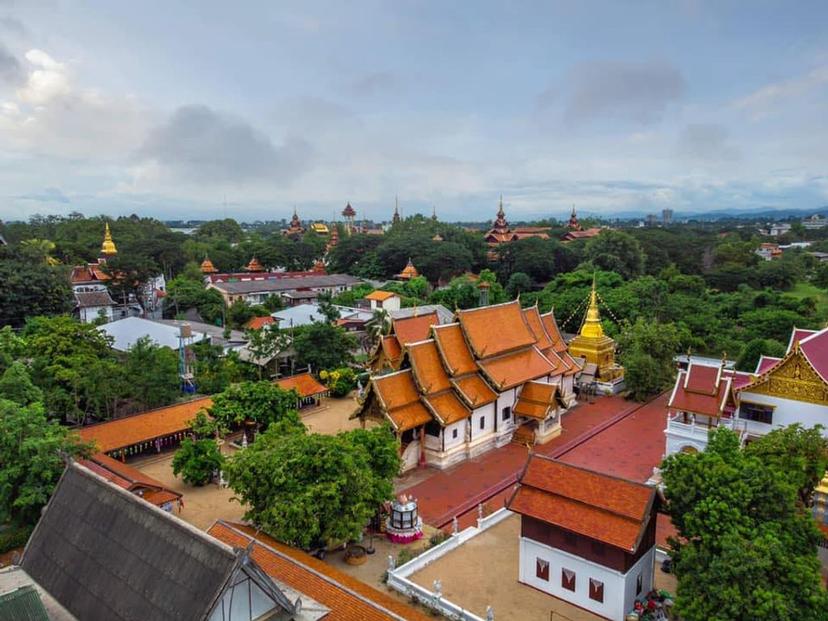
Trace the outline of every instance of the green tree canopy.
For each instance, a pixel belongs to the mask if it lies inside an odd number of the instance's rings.
[[[73,305],[72,295],[68,280],[67,268],[62,267],[53,267],[44,262],[36,262],[12,256],[4,256],[0,249],[0,326],[9,325],[18,328],[22,327],[28,318],[40,315],[53,315],[71,312]]]
[[[244,517],[281,541],[304,548],[357,538],[383,501],[391,497],[392,487],[389,473],[395,472],[392,453],[396,454],[396,441],[389,430],[332,436],[300,433],[285,433],[275,428],[258,436],[255,442],[235,455],[226,467],[227,481],[239,498],[249,508]],[[369,448],[376,452],[373,458]]]
[[[625,382],[631,396],[637,400],[643,400],[668,387],[675,380],[675,369],[673,358],[680,350],[683,336],[674,324],[647,322],[640,318],[635,323],[625,327],[620,336],[618,343],[621,362],[625,368]]]
[[[314,371],[344,367],[353,360],[353,351],[357,346],[356,339],[341,328],[325,323],[316,322],[296,329],[295,328],[293,345],[300,365],[307,365]]]
[[[777,340],[761,338],[755,338],[746,343],[739,356],[736,363],[736,369],[753,373],[762,355],[774,357],[781,357],[785,355],[786,346]]]
[[[222,467],[224,460],[215,440],[208,438],[195,440],[191,438],[185,438],[175,454],[172,463],[174,476],[181,476],[182,480],[191,486],[202,486],[210,482],[214,473]]]
[[[613,271],[628,279],[641,274],[644,266],[644,254],[638,241],[631,235],[622,231],[603,230],[599,235],[589,240],[585,248],[584,258],[600,269],[607,271]]]
[[[0,398],[12,401],[23,406],[27,406],[33,403],[42,401],[43,397],[42,391],[32,383],[28,370],[22,362],[15,361],[5,370],[0,378]]]
[[[820,535],[809,512],[799,503],[801,486],[825,472],[825,442],[820,433],[803,435],[802,430],[761,438],[745,450],[741,450],[738,436],[727,428],[711,431],[707,449],[703,453],[671,455],[662,466],[669,513],[680,537],[671,540],[673,566],[678,582],[676,611],[684,621],[706,621],[712,619],[739,621],[819,620],[824,618],[828,600],[820,575],[820,565],[816,552]]]
[[[23,525],[34,525],[39,517],[41,508],[46,504],[64,469],[64,457],[84,457],[89,455],[91,447],[80,443],[76,435],[71,434],[57,423],[47,419],[41,404],[37,403],[25,406],[0,398],[0,491],[0,523],[11,521]]]
[[[246,381],[231,386],[213,398],[213,403],[209,410],[210,415],[223,427],[234,428],[247,421],[256,422],[263,431],[276,422],[285,421],[298,427],[303,428],[295,409],[298,397],[294,390],[287,391],[272,383],[265,381],[254,382]]]
[[[152,342],[149,337],[141,337],[127,352],[123,367],[124,378],[128,378],[129,397],[140,405],[140,409],[144,410],[163,406],[173,402],[180,396],[180,383],[177,352],[167,347],[160,346]]]

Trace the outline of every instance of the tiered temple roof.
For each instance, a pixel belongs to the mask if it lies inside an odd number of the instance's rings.
[[[207,255],[201,263],[200,269],[203,274],[210,274],[219,272]]]
[[[679,371],[676,383],[667,406],[670,409],[718,418],[732,411],[735,406],[733,390],[733,379],[730,373],[724,371],[723,365],[716,367],[690,363],[686,371]]]
[[[425,318],[413,317],[408,325],[394,324],[395,336],[384,337],[381,348],[389,361],[398,360],[396,367],[404,370],[389,375],[372,377],[359,416],[368,415],[375,406],[400,431],[421,424],[422,411],[414,408],[415,402],[421,403],[436,422],[443,426],[470,416],[471,410],[495,401],[499,392],[524,385],[525,399],[520,407],[530,416],[549,413],[559,398],[558,387],[533,382],[542,378],[569,373],[571,369],[554,350],[557,344],[544,327],[544,321],[535,308],[523,311],[517,301],[457,312],[457,322],[438,326],[436,313]],[[371,386],[377,394],[378,401],[371,400]],[[401,339],[400,334],[406,334],[410,340]],[[552,315],[545,320],[554,324]],[[550,354],[544,355],[541,346]],[[560,335],[555,325],[555,335]]]
[[[266,271],[264,267],[258,259],[257,257],[253,256],[248,264],[245,268],[246,272],[261,272]]]
[[[404,268],[401,273],[397,275],[397,278],[404,280],[410,280],[419,276],[419,272],[413,264],[412,260],[409,257],[407,264]]]

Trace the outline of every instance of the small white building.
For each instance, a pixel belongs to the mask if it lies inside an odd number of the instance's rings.
[[[636,599],[643,598],[652,588],[654,577],[657,498],[653,487],[576,467],[539,454],[532,454],[519,479],[519,486],[506,505],[510,510],[521,515],[521,527],[518,581],[608,619],[621,621],[634,608]]]
[[[81,323],[92,323],[100,320],[106,322],[112,321],[113,317],[113,310],[116,305],[105,286],[98,290],[93,289],[86,291],[76,289],[73,294],[75,301],[75,310]]]
[[[371,311],[381,310],[392,311],[398,311],[401,307],[401,299],[399,295],[393,292],[378,290],[376,290],[365,296],[365,299],[369,301]]]

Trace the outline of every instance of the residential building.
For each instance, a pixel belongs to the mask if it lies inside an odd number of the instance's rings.
[[[303,326],[326,321],[325,315],[321,311],[318,304],[310,303],[305,303],[273,312],[271,315],[281,330]],[[358,329],[363,329],[365,324],[371,319],[372,313],[366,309],[360,309],[337,305],[333,305],[340,313],[338,324],[343,326],[346,322],[353,332],[356,325]]]
[[[544,442],[560,434],[560,414],[574,402],[574,377],[581,369],[567,352],[552,314],[540,315],[537,308],[521,309],[518,301],[458,312],[454,323],[440,325],[436,313],[392,321],[392,333],[381,340],[372,362],[374,373],[363,396],[358,417],[388,420],[400,439],[405,470],[424,464],[444,468],[510,442],[514,435],[522,443]]]
[[[682,451],[701,451],[706,447],[710,427],[726,426],[735,430],[745,441],[765,435],[774,429],[797,423],[809,428],[824,423],[828,415],[828,329],[812,330],[793,328],[785,356],[781,358],[761,356],[754,373],[743,373],[726,369],[724,363],[714,366],[690,364],[687,371],[679,371],[668,406],[668,418],[665,433],[667,454]]]
[[[98,290],[74,290],[73,294],[75,301],[75,311],[78,315],[78,319],[83,323],[91,323],[101,320],[107,322],[112,321],[114,316],[114,308],[117,306],[104,285]]]
[[[759,247],[754,252],[764,260],[768,261],[781,258],[783,253],[783,252],[779,245],[775,243],[761,243]]]
[[[191,324],[185,322],[178,326],[137,317],[128,317],[102,325],[97,329],[113,339],[112,348],[118,351],[125,352],[134,346],[138,340],[147,338],[154,344],[176,350],[180,348],[183,339],[185,344],[211,340],[207,333],[195,331]]]
[[[805,229],[810,230],[821,229],[828,225],[828,218],[825,217],[819,214],[815,214],[811,216],[802,220],[802,224]]]
[[[370,302],[371,311],[381,310],[392,311],[396,311],[400,309],[401,305],[401,299],[399,295],[393,292],[378,290],[376,290],[365,296],[365,299]]]
[[[780,236],[790,232],[791,228],[791,224],[786,222],[777,222],[768,224],[766,228],[763,232],[768,235],[774,237]]]
[[[521,515],[519,581],[607,619],[620,620],[633,610],[635,601],[652,589],[654,575],[657,499],[656,488],[563,463],[539,454],[532,454],[519,478],[519,486],[507,503],[509,509]]]
[[[284,276],[276,278],[219,281],[211,279],[207,287],[215,289],[220,292],[228,306],[237,300],[242,300],[250,304],[261,304],[271,296],[285,297],[285,294],[299,292],[329,293],[335,295],[351,289],[355,285],[361,283],[361,279],[346,274],[320,274],[312,272],[307,275],[297,276]]]
[[[672,224],[674,213],[672,209],[666,208],[662,210],[662,226],[668,226]]]

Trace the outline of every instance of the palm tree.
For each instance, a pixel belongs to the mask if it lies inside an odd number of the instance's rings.
[[[48,265],[52,266],[60,264],[59,260],[50,255],[55,250],[56,246],[53,242],[47,239],[35,239],[25,240],[21,242],[21,246],[25,254],[31,257],[44,262]]]
[[[369,337],[369,341],[372,349],[378,344],[382,337],[389,334],[391,329],[391,318],[386,310],[381,308],[374,311],[372,318],[368,321],[366,325]]]

